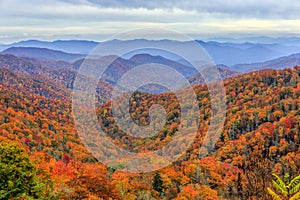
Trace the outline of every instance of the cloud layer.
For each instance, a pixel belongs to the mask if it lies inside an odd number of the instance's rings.
[[[22,0],[0,0],[0,41],[18,40],[23,38],[54,39],[77,39],[75,38],[101,40],[113,34],[130,29],[149,27],[157,27],[173,29],[196,37],[252,35],[280,35],[289,34],[296,35],[300,33],[300,2],[290,0],[282,1],[264,0],[216,0],[212,1],[206,0],[197,1],[187,0],[174,1],[170,0],[85,0],[33,0],[25,2]]]
[[[249,17],[266,18],[270,19],[276,18],[287,19],[291,18],[294,19],[300,17],[299,11],[300,7],[300,1],[288,0],[283,1],[265,0],[264,1],[258,0],[203,0],[199,1],[191,0],[176,0],[178,1],[170,0],[107,0],[88,0],[84,3],[88,3],[87,2],[103,7],[136,8],[140,8],[155,9],[160,8],[167,9],[171,9],[175,8],[189,11],[191,10],[196,11],[200,13],[204,13],[225,14],[228,16],[243,17]],[[78,2],[82,2],[84,1],[76,1]]]

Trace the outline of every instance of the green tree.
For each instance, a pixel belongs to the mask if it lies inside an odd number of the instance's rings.
[[[154,177],[153,184],[153,189],[160,193],[160,195],[163,191],[163,182],[161,177],[159,173],[157,172],[156,172]]]
[[[300,198],[300,190],[299,192],[300,186],[300,175],[296,177],[290,181],[288,180],[290,176],[288,175],[290,174],[285,174],[284,179],[283,181],[279,176],[278,176],[275,174],[272,175],[277,179],[272,181],[273,186],[279,194],[278,194],[270,188],[269,187],[267,188],[268,192],[272,197],[275,200],[299,200]]]
[[[35,166],[31,161],[28,155],[23,147],[19,144],[13,141],[8,140],[4,138],[0,138],[0,199],[25,199],[29,200],[34,199],[55,199],[55,196],[51,195],[47,192],[47,184],[44,184],[41,180],[37,175],[37,170]]]

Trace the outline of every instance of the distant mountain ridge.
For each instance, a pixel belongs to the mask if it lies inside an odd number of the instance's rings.
[[[0,50],[3,50],[12,47],[31,47],[46,48],[59,51],[63,51],[68,53],[79,54],[86,54],[90,53],[90,51],[98,45],[99,45],[99,42],[84,40],[58,40],[50,42],[46,41],[34,40],[25,40],[27,41],[23,41],[12,43],[13,44],[0,45]]]
[[[30,47],[11,47],[1,52],[1,54],[11,54],[17,56],[24,57],[28,57],[41,59],[48,60],[53,60],[60,61],[73,62],[84,57],[86,55],[80,54],[66,53],[66,52],[55,50],[50,49],[46,48]]]
[[[300,37],[274,37],[263,36],[259,36],[257,37],[253,37],[237,38],[223,37],[219,37],[209,38],[208,40],[212,41],[216,41],[222,43],[254,43],[273,44],[279,44],[287,46],[300,46]]]
[[[292,68],[300,65],[300,53],[296,54],[293,54],[291,55],[278,58],[264,62],[253,63],[247,64],[238,64],[231,67],[229,68],[243,73],[253,71],[266,69],[270,68],[280,70],[278,69]]]
[[[136,40],[114,40],[102,42],[79,40],[59,40],[51,42],[48,42],[36,40],[32,40],[17,42],[12,44],[0,45],[0,50],[4,50],[11,47],[30,47],[47,48],[49,49],[63,51],[67,53],[80,54],[88,54],[99,45],[103,45],[103,52],[98,53],[103,56],[108,55],[114,55],[123,56],[118,54],[114,51],[117,49],[121,49],[122,46],[126,46],[126,49],[130,49],[134,50],[140,47],[147,46],[151,47],[154,44],[161,47],[162,50],[166,50],[174,48],[180,48],[182,51],[189,52],[191,48],[196,42],[204,48],[216,64],[222,64],[230,66],[242,63],[251,63],[262,62],[284,56],[286,56],[300,52],[300,46],[297,41],[294,44],[292,39],[284,41],[283,39],[277,41],[280,43],[267,43],[245,42],[241,43],[235,42],[217,42],[213,41],[205,42],[200,40],[192,41],[159,40],[134,39]],[[163,53],[154,49],[147,49],[134,53],[129,53],[126,58],[132,57],[135,54],[147,53],[154,56],[161,55],[166,58],[177,61],[178,59],[167,53]],[[194,51],[189,53],[193,54],[194,61],[202,60]]]

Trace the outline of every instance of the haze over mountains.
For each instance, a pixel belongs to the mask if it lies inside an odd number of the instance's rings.
[[[229,66],[246,63],[253,63],[262,62],[280,57],[286,56],[300,52],[300,38],[275,38],[275,39],[264,37],[259,38],[249,38],[249,42],[244,42],[244,40],[236,40],[228,38],[225,43],[225,39],[215,38],[217,40],[221,40],[222,42],[210,41],[206,42],[199,40],[195,41],[202,46],[212,58],[216,64],[223,64]],[[119,55],[114,50],[123,47],[121,46],[126,46],[126,48],[134,50],[143,46],[152,46],[153,44],[167,50],[173,48],[179,48],[183,51],[190,51],[191,47],[196,44],[191,41],[156,40],[137,39],[133,40],[112,40],[101,43],[92,41],[76,40],[59,40],[51,42],[32,40],[23,41],[10,44],[0,44],[0,49],[2,51],[11,47],[32,47],[45,48],[73,54],[89,54],[97,45],[101,44],[105,50],[105,52],[98,52],[104,55]],[[138,53],[147,53],[153,55],[160,55],[166,58],[177,61],[179,57],[174,57],[174,55],[164,52],[151,49],[146,49]],[[124,58],[128,58],[134,55],[130,53]],[[10,53],[17,55],[17,52],[10,51]],[[199,58],[193,55],[196,62]]]

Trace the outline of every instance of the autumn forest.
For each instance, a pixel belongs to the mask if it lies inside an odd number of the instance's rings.
[[[82,60],[73,62],[46,60],[2,54],[0,60],[0,199],[103,199],[148,200],[161,199],[198,200],[239,199],[244,200],[265,199],[300,199],[300,67],[281,69],[270,69],[241,73],[225,68],[219,68],[224,83],[226,94],[226,109],[224,127],[214,147],[202,143],[209,125],[212,113],[210,96],[207,86],[198,75],[193,75],[189,80],[196,95],[199,107],[199,126],[195,137],[191,144],[180,158],[168,166],[158,170],[146,173],[130,173],[123,170],[127,167],[120,162],[117,166],[108,167],[98,161],[82,142],[75,125],[72,113],[72,91],[74,79]],[[179,126],[189,126],[190,121],[181,121],[180,105],[175,95],[171,92],[158,92],[154,94],[143,91],[137,91],[130,97],[130,117],[138,124],[149,124],[149,108],[154,104],[160,104],[166,110],[167,122],[156,136],[140,139],[129,136],[116,125],[111,108],[111,101],[107,102],[96,110],[99,123],[107,135],[114,144],[133,152],[147,152],[159,149],[171,141],[176,134]],[[98,83],[95,101],[105,102],[114,86],[114,82],[122,73],[141,63],[153,58],[148,55],[140,55],[132,59],[117,58],[107,75],[106,80]],[[201,147],[210,151],[204,156],[199,155]],[[181,64],[168,62],[177,69],[183,69]],[[167,62],[160,57],[159,63]],[[187,94],[184,98],[191,98]],[[103,148],[103,154],[107,153]]]

